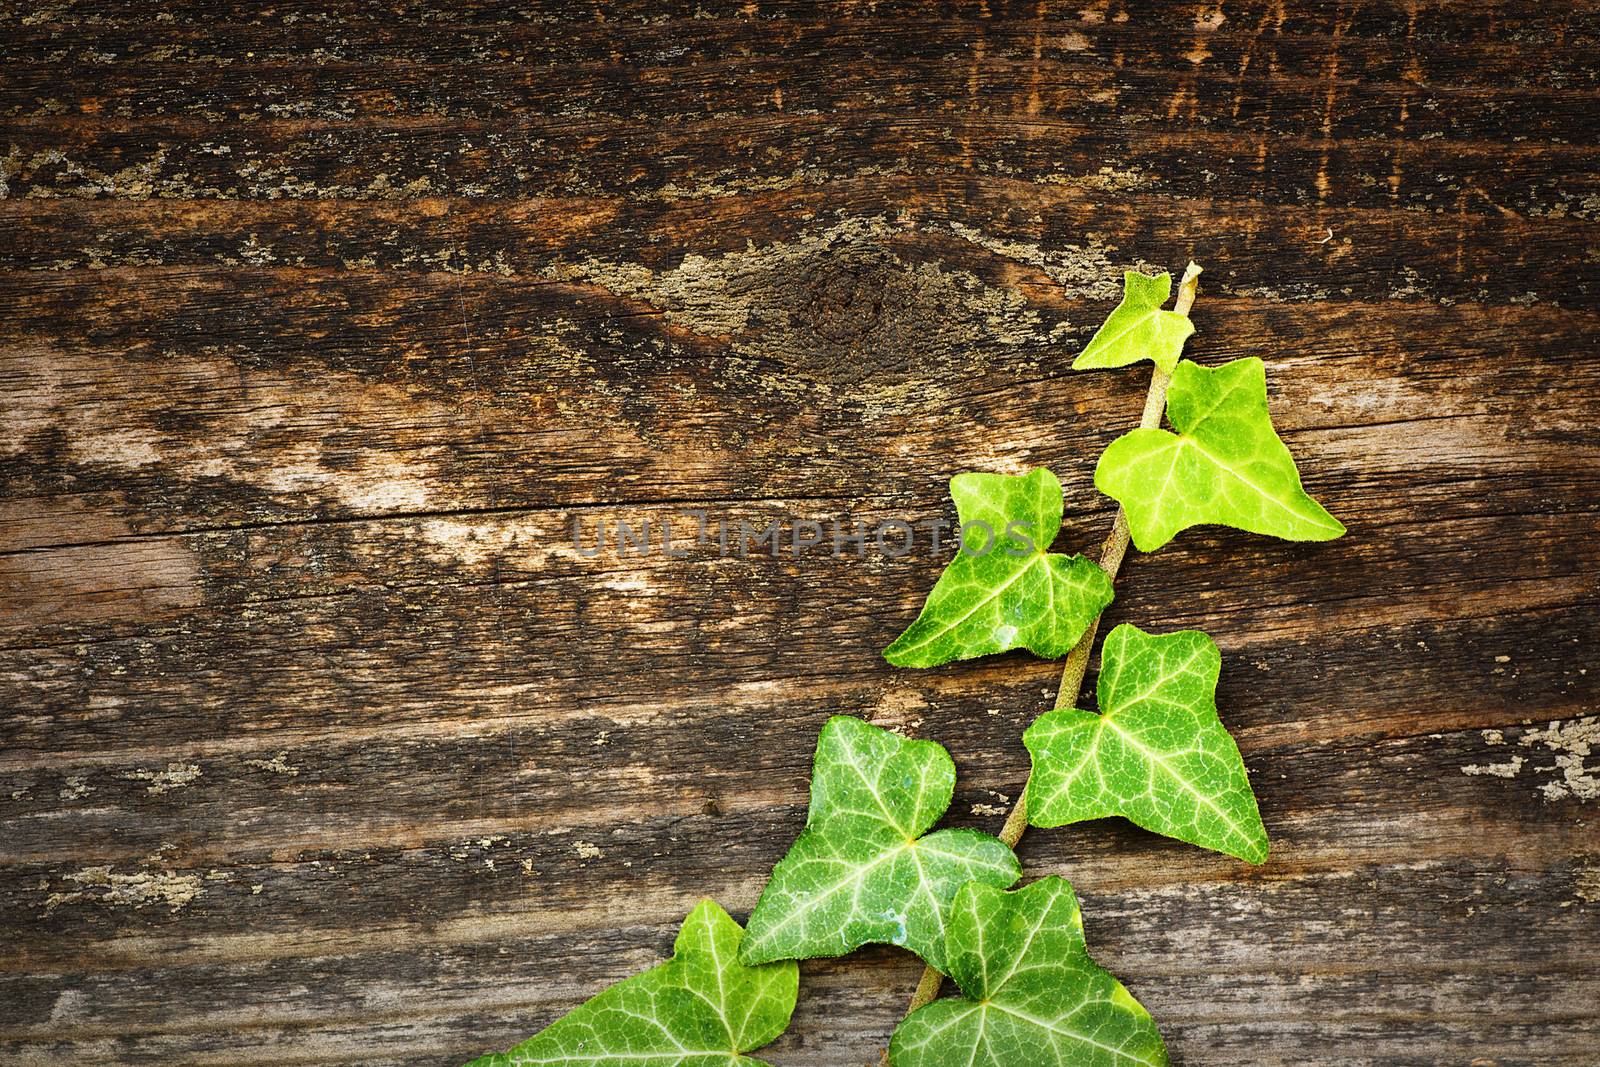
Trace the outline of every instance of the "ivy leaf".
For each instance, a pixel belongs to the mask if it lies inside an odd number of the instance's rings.
[[[1011,893],[974,883],[964,886],[953,903],[948,936],[949,972],[967,998],[935,1001],[908,1016],[895,1030],[889,1054],[894,1067],[1013,1067],[1121,1067],[1168,1064],[1165,1046],[1149,1014],[1116,979],[1093,961],[1086,949],[1080,912],[1073,890],[1065,880],[1052,875]]]
[[[1220,670],[1220,654],[1210,636],[1195,630],[1152,636],[1127,623],[1118,626],[1105,638],[1098,684],[1100,715],[1071,708],[1044,713],[1023,735],[1034,764],[1025,802],[1031,824],[1046,827],[1120,815],[1149,830],[1259,864],[1267,858],[1268,840],[1238,747],[1220,721],[1213,697]]]
[[[750,918],[740,958],[747,962],[843,955],[868,942],[905,946],[941,971],[945,969],[945,910],[958,889],[969,880],[1007,887],[1020,878],[1020,866],[1011,849],[994,837],[971,829],[948,829],[921,836],[946,811],[953,794],[956,769],[946,750],[935,742],[909,740],[853,717],[835,716],[824,725],[817,746],[806,827],[773,873]]]
[[[1124,297],[1071,366],[1076,370],[1120,367],[1147,358],[1168,374],[1173,373],[1187,338],[1193,334],[1194,326],[1185,314],[1160,308],[1171,295],[1172,277],[1167,272],[1151,277],[1130,270],[1124,274]]]
[[[1200,524],[1219,524],[1290,540],[1321,541],[1341,536],[1346,528],[1303,490],[1294,460],[1271,426],[1262,360],[1244,357],[1210,370],[1187,360],[1179,365],[1170,384],[1167,413],[1178,434],[1161,429],[1136,429],[1114,441],[1102,455],[1095,473],[1095,486],[1123,506],[1135,545],[1143,552],[1158,549],[1183,529]]]
[[[1065,655],[1112,598],[1112,582],[1096,564],[1080,555],[1067,556],[1046,551],[1060,529],[1063,514],[1062,489],[1054,474],[1042,467],[1022,476],[970,472],[954,476],[949,486],[967,542],[937,581],[916,621],[884,651],[884,658],[896,666],[927,667],[1022,647],[1047,659]]]
[[[762,1061],[739,1054],[768,1044],[787,1028],[798,994],[798,967],[792,961],[751,968],[736,958],[745,933],[714,900],[701,901],[682,923],[671,960],[610,987],[508,1052],[480,1057],[466,1067],[526,1067],[567,1064],[589,1067],[769,1067]]]

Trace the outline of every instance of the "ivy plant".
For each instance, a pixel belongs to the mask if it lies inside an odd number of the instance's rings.
[[[474,1061],[474,1067],[569,1064],[699,1067],[760,1063],[746,1056],[784,1031],[797,998],[797,959],[843,955],[869,942],[902,946],[922,958],[927,969],[883,1059],[891,1067],[985,1067],[1167,1064],[1165,1045],[1151,1016],[1118,980],[1088,955],[1077,898],[1066,880],[1052,875],[1011,890],[1022,874],[1013,849],[1025,830],[1120,816],[1151,832],[1253,863],[1266,862],[1270,844],[1244,762],[1214,702],[1222,661],[1214,640],[1197,630],[1152,634],[1128,622],[1113,628],[1101,646],[1095,710],[1077,706],[1099,624],[1128,548],[1154,552],[1194,525],[1217,525],[1294,541],[1324,541],[1344,534],[1344,526],[1306,492],[1293,458],[1271,423],[1264,363],[1247,357],[1210,369],[1183,358],[1200,269],[1190,263],[1171,309],[1172,277],[1127,272],[1123,299],[1072,365],[1083,370],[1153,364],[1140,426],[1112,442],[1095,466],[1094,486],[1120,506],[1097,560],[1050,550],[1062,527],[1064,493],[1055,473],[1042,468],[1019,474],[960,472],[949,483],[961,528],[959,552],[933,585],[917,618],[883,653],[893,666],[927,668],[1016,649],[1067,661],[1054,708],[1037,718],[1021,736],[1032,763],[1030,778],[997,837],[969,829],[933,830],[954,795],[955,767],[946,749],[931,740],[912,740],[848,715],[828,718],[817,741],[806,824],[769,879],[743,930],[718,905],[705,900],[685,920],[672,960],[609,988],[513,1050]],[[959,995],[939,1000],[945,974],[954,979]]]

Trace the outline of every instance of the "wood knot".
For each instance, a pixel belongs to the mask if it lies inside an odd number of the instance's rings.
[[[812,269],[806,283],[807,299],[796,317],[796,324],[827,341],[843,344],[853,343],[867,337],[881,324],[896,272],[880,257],[852,256],[823,262]]]
[[[919,336],[926,338],[934,327],[933,310],[915,272],[891,253],[879,248],[857,246],[829,251],[802,268],[796,280],[797,298],[788,318],[793,341],[809,370],[820,379],[843,385],[908,372],[908,354],[914,350]]]

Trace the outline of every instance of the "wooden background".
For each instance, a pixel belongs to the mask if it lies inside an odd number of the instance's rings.
[[[1026,837],[1028,875],[1068,874],[1084,897],[1090,946],[1149,1005],[1182,1064],[1600,1064],[1600,595],[1594,571],[1600,519],[1600,7],[1583,3],[954,4],[736,2],[494,5],[478,0],[0,3],[0,1064],[452,1064],[511,1042],[666,952],[681,915],[704,894],[743,915],[801,824],[814,735],[828,714],[854,713],[948,745],[963,775],[950,821],[994,830],[1026,771],[1019,730],[1050,703],[1059,667],[1021,654],[923,672],[890,669],[877,653],[914,615],[946,554],[886,559],[579,556],[569,526],[703,509],[722,519],[937,517],[951,473],[1048,465],[1066,482],[1065,549],[1097,545],[1111,516],[1089,480],[1099,450],[1138,419],[1145,372],[1070,374],[1069,358],[1115,301],[1123,268],[1205,264],[1192,356],[1267,358],[1274,415],[1313,492],[1350,526],[1344,540],[1306,547],[1204,529],[1126,567],[1109,621],[1207,629],[1225,653],[1220,705],[1250,765],[1275,851],[1259,870],[1106,821]],[[764,1055],[778,1065],[863,1065],[881,1048],[918,974],[907,954],[877,948],[806,966],[794,1027]]]

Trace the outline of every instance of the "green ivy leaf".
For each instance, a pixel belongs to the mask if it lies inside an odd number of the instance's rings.
[[[1126,512],[1134,544],[1143,552],[1158,549],[1183,529],[1200,524],[1219,524],[1296,541],[1321,541],[1341,536],[1346,528],[1303,490],[1294,460],[1273,429],[1268,411],[1264,366],[1260,358],[1242,358],[1209,370],[1187,360],[1179,365],[1169,386],[1167,414],[1178,434],[1161,429],[1137,429],[1117,439],[1103,453],[1094,475],[1097,489],[1118,501]]]
[[[798,967],[792,961],[751,968],[737,959],[744,932],[717,903],[703,900],[683,921],[671,960],[610,987],[512,1050],[475,1059],[468,1067],[528,1067],[567,1064],[589,1067],[767,1067],[765,1062],[739,1054],[769,1044],[787,1028],[798,994]]]
[[[1046,551],[1060,529],[1063,512],[1061,485],[1053,473],[1043,467],[1021,476],[963,472],[952,479],[949,488],[968,542],[939,578],[916,621],[883,652],[886,659],[896,666],[927,667],[1021,647],[1048,659],[1065,655],[1112,598],[1112,582],[1096,564],[1080,555],[1067,556]]]
[[[908,948],[937,968],[945,970],[945,909],[959,887],[970,880],[1007,887],[1020,878],[1020,865],[1009,848],[994,837],[971,829],[949,829],[922,836],[945,811],[952,799],[956,769],[946,750],[935,742],[910,740],[852,717],[836,716],[825,723],[816,750],[807,825],[772,875],[751,916],[740,957],[747,963],[845,954],[868,942],[889,943]]]
[[[973,883],[963,887],[953,903],[948,936],[949,972],[967,998],[935,1001],[908,1016],[895,1030],[889,1051],[893,1067],[1119,1067],[1168,1064],[1165,1046],[1149,1014],[1114,977],[1097,965],[1087,953],[1078,904],[1069,883],[1052,875],[1011,893]]]
[[[1151,277],[1130,270],[1124,274],[1124,297],[1071,366],[1076,370],[1120,367],[1148,358],[1169,375],[1180,358],[1186,339],[1194,333],[1194,326],[1186,314],[1160,309],[1171,295],[1172,279],[1167,272]]]
[[[1218,717],[1214,696],[1221,659],[1215,643],[1204,632],[1184,631],[1156,636],[1122,623],[1104,641],[1098,685],[1100,715],[1070,708],[1045,713],[1023,734],[1034,763],[1026,800],[1029,822],[1042,828],[1119,815],[1149,830],[1256,863],[1266,860],[1269,845],[1240,752]]]

